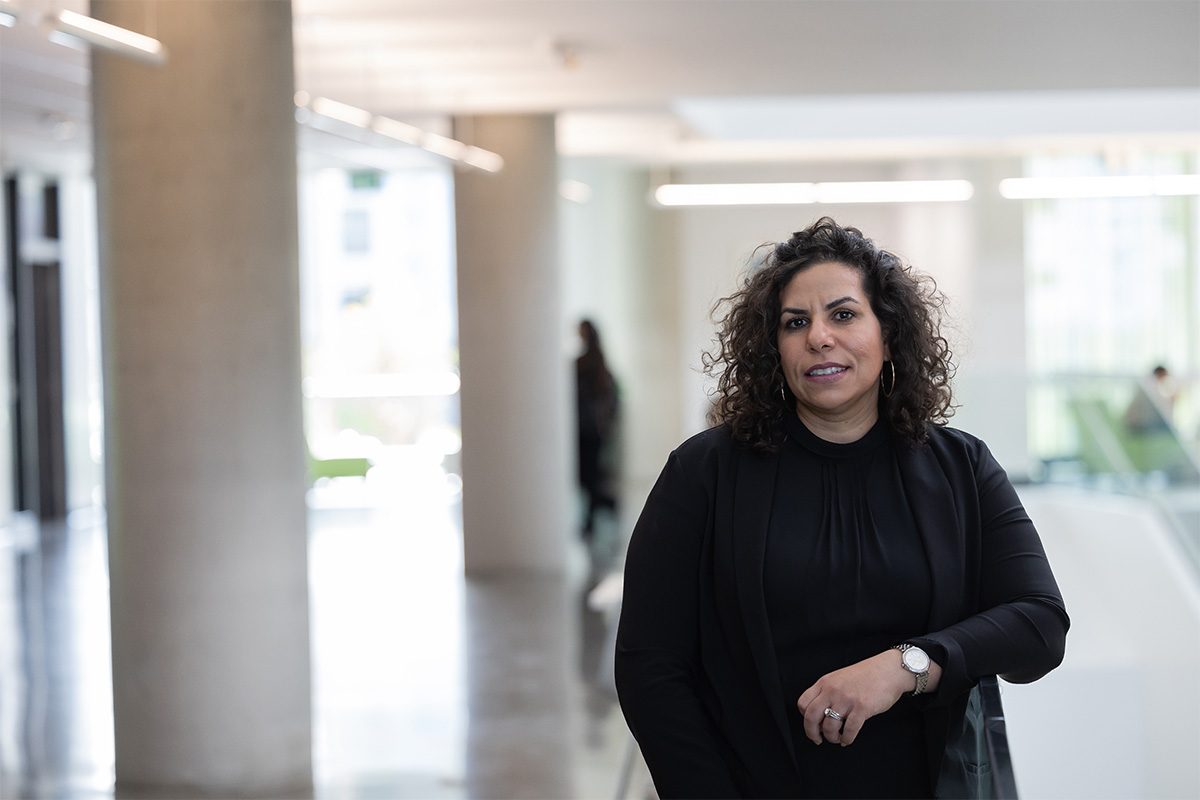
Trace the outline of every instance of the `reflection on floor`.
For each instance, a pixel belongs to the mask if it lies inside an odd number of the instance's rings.
[[[113,746],[106,545],[102,527],[82,518],[77,526],[60,523],[38,525],[35,521],[20,518],[0,530],[0,796],[7,798],[87,798],[112,796]]]
[[[399,502],[375,509],[314,508],[310,516],[310,574],[314,707],[314,777],[316,798],[607,798],[615,796],[628,735],[600,665],[607,627],[605,615],[586,604],[587,591],[612,564],[612,538],[591,549],[575,541],[565,576],[532,575],[465,581],[461,576],[460,510],[456,504]],[[93,515],[45,525],[23,518],[0,530],[0,798],[112,798],[114,767],[105,531],[102,520]]]

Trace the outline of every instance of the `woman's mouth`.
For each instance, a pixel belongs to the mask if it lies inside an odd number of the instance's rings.
[[[812,377],[819,377],[833,375],[846,371],[848,367],[836,365],[823,365],[809,370],[805,375]]]

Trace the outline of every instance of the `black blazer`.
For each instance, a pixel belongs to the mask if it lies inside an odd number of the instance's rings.
[[[638,519],[628,550],[615,668],[621,706],[662,797],[794,797],[804,793],[784,709],[776,700],[782,692],[765,605],[762,578],[766,538],[778,456],[759,456],[734,444],[727,428],[718,426],[691,438],[671,454]],[[963,724],[969,692],[982,676],[998,673],[1011,682],[1034,681],[1062,662],[1069,619],[1038,535],[1001,467],[980,440],[956,429],[935,428],[927,445],[915,450],[897,443],[900,471],[931,566],[933,602],[926,636],[916,639],[944,669],[937,691],[917,700],[924,708],[931,785],[963,786],[975,766],[959,755],[970,733]]]

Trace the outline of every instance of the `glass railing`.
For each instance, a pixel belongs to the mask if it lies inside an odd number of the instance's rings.
[[[1009,748],[1004,712],[1002,707],[999,683],[996,676],[987,676],[980,680],[978,688],[980,695],[984,725],[984,733],[988,759],[991,765],[992,788],[991,795],[996,800],[1016,800],[1018,796],[1014,768]]]
[[[1035,379],[1029,389],[1031,452],[1041,466],[1035,473],[1041,482],[1076,485],[1140,497],[1155,505],[1177,538],[1200,578],[1200,429],[1196,417],[1196,405],[1200,398],[1200,382],[1186,380],[1172,385],[1170,395],[1165,397],[1155,381],[1109,376],[1077,375]]]
[[[1185,435],[1175,421],[1174,411],[1149,383],[1113,376],[1062,376],[1035,380],[1030,389],[1030,411],[1033,453],[1044,465],[1044,479],[1053,482],[1100,482],[1106,484],[1192,485],[1200,482],[1200,473],[1194,437]]]

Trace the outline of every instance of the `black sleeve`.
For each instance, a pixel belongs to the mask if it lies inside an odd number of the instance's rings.
[[[950,702],[969,689],[982,677],[994,673],[1013,683],[1033,682],[1060,664],[1064,655],[1066,634],[1070,624],[1060,592],[1036,530],[1007,476],[981,441],[975,471],[981,532],[980,547],[979,612],[952,626],[912,641],[926,649],[944,669],[938,689],[926,702],[936,706]]]
[[[616,648],[615,676],[622,711],[640,747],[660,797],[736,797],[738,793],[722,756],[721,736],[699,699],[699,603],[702,550],[711,506],[709,494],[701,481],[690,479],[677,451],[672,455],[649,496],[631,538],[625,567],[624,592]]]

